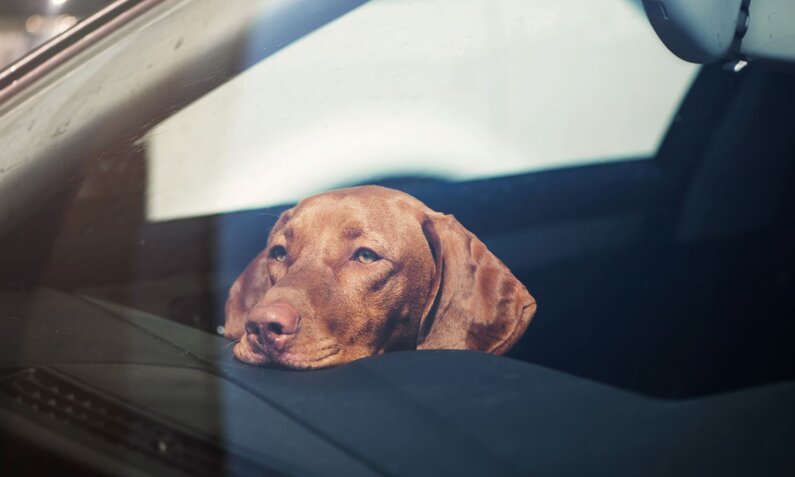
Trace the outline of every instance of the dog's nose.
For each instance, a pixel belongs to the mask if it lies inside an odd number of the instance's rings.
[[[298,332],[300,324],[300,316],[293,306],[283,303],[277,303],[262,306],[255,308],[250,314],[246,322],[245,328],[248,334],[256,338],[260,345],[264,345],[267,342],[274,345],[279,349]]]

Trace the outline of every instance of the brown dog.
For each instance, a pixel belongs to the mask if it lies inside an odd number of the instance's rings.
[[[280,216],[270,233],[266,248],[254,259],[232,285],[226,307],[226,337],[239,340],[233,354],[243,362],[259,365],[267,364],[296,369],[322,368],[389,351],[413,349],[472,349],[503,355],[522,335],[536,311],[536,302],[526,289],[493,254],[452,216],[434,212],[413,196],[394,190],[373,185],[339,190],[307,198]]]

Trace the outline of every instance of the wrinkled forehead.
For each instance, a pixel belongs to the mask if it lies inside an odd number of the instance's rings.
[[[331,234],[343,239],[353,240],[361,236],[393,242],[397,237],[421,233],[421,221],[424,214],[424,205],[412,197],[401,194],[379,193],[347,193],[343,191],[337,191],[308,198],[302,201],[291,211],[282,224],[279,231],[293,239],[303,238],[312,240],[314,236]]]

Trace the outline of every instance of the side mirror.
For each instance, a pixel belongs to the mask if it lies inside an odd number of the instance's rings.
[[[710,63],[723,60],[752,59],[763,59],[795,63],[795,1],[789,0],[642,0],[646,14],[657,34],[669,50],[684,60],[696,63]]]

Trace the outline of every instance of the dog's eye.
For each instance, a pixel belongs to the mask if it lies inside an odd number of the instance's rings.
[[[367,264],[372,263],[380,259],[380,258],[376,253],[369,249],[365,248],[361,248],[355,253],[354,258],[361,263]]]
[[[287,257],[287,252],[285,248],[281,246],[274,246],[270,252],[270,257],[282,263]]]

